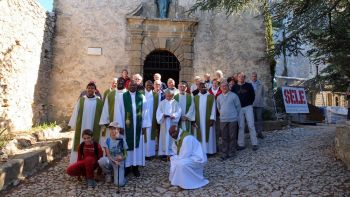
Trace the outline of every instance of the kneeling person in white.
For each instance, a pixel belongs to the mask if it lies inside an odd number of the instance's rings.
[[[170,136],[175,139],[174,152],[177,154],[170,158],[171,163],[170,169],[169,180],[172,185],[178,186],[184,189],[196,189],[206,185],[210,182],[203,177],[204,167],[207,161],[206,154],[203,152],[202,147],[198,140],[188,132],[178,128],[176,125],[170,126],[169,132]]]
[[[111,182],[112,174],[114,178],[114,185],[124,186],[126,182],[124,174],[125,163],[125,159],[127,154],[127,145],[124,136],[120,132],[120,126],[117,122],[113,122],[109,124],[110,137],[108,137],[103,145],[106,154],[107,155],[98,160],[98,162],[106,177],[106,182]]]

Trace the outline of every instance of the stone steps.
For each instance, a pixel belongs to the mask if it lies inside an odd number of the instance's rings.
[[[62,139],[57,139],[50,142],[46,145],[35,149],[26,153],[20,154],[15,156],[6,162],[0,165],[0,191],[15,185],[19,184],[19,182],[27,177],[32,175],[42,169],[50,163],[63,157],[66,156],[70,147],[70,138],[60,138]]]

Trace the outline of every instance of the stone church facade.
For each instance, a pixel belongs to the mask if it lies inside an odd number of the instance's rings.
[[[150,79],[155,72],[160,72],[164,77],[163,81],[170,77],[180,80],[192,81],[193,77],[197,75],[202,77],[206,73],[214,74],[215,70],[219,69],[223,71],[226,78],[239,71],[245,72],[249,78],[251,73],[256,70],[266,89],[270,89],[271,74],[268,63],[264,58],[266,54],[265,28],[262,13],[243,13],[239,15],[226,16],[225,13],[213,12],[202,12],[188,13],[189,8],[194,4],[195,0],[172,0],[169,9],[168,18],[163,19],[159,18],[158,10],[154,0],[54,0],[55,30],[52,45],[52,60],[48,75],[50,79],[44,84],[48,89],[46,98],[39,103],[45,106],[45,110],[40,113],[49,121],[68,121],[74,106],[81,91],[85,89],[87,82],[91,80],[96,81],[98,89],[102,92],[109,87],[113,77],[119,77],[122,69],[127,69],[130,76],[139,72],[146,79]],[[39,112],[33,111],[34,116]]]

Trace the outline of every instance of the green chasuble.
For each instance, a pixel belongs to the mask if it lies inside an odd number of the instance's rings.
[[[186,96],[186,107],[185,114],[187,114],[189,109],[191,105],[192,100],[192,96],[189,94],[185,94]],[[174,98],[179,104],[180,107],[179,96],[181,94],[176,94],[174,97]],[[186,121],[186,130],[189,131],[190,129],[190,121]],[[180,118],[180,120],[178,125],[181,129],[181,122],[182,122]]]
[[[115,102],[116,90],[112,90],[107,96],[108,96],[108,108],[109,118],[109,122],[113,122],[114,116]]]
[[[79,101],[79,106],[77,119],[76,124],[76,129],[74,137],[73,148],[74,151],[77,151],[80,144],[81,133],[82,119],[84,111],[84,103],[87,98],[83,97],[81,97]],[[93,137],[94,141],[99,142],[100,138],[101,128],[99,124],[100,119],[101,117],[103,106],[103,102],[101,99],[97,98],[96,99],[96,107],[94,120],[93,131]]]
[[[206,142],[210,141],[209,140],[210,121],[210,117],[214,101],[215,97],[213,95],[209,94],[207,96],[206,110],[205,125],[206,132],[205,130],[206,138]],[[197,95],[194,97],[195,107],[196,112],[195,119],[198,127],[197,130],[197,138],[200,142],[202,140],[200,124],[200,116],[199,105],[200,97],[201,96]]]
[[[123,94],[124,105],[125,115],[125,131],[126,141],[128,145],[128,150],[134,150],[134,125],[135,127],[133,120],[133,115],[131,95],[129,91]],[[135,95],[136,109],[136,145],[135,147],[138,148],[139,146],[140,137],[141,133],[142,125],[142,110],[144,98],[143,94],[137,91],[136,91]]]
[[[103,102],[104,102],[109,93],[113,91],[114,90],[110,90],[112,89],[110,88],[106,90],[103,95]]]
[[[180,138],[177,142],[176,140],[175,143],[177,147],[177,155],[179,155],[182,144],[183,141],[185,137],[191,135],[190,133],[186,131],[182,131],[181,136],[180,134]]]

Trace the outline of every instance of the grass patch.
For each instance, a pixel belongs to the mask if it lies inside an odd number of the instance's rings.
[[[6,146],[6,145],[9,141],[13,139],[13,136],[10,134],[4,131],[8,130],[6,129],[8,128],[4,128],[4,129],[0,131],[0,149],[1,149]]]
[[[32,128],[32,131],[39,131],[48,129],[56,127],[57,125],[56,121],[52,122],[45,122],[41,124],[37,125]]]

